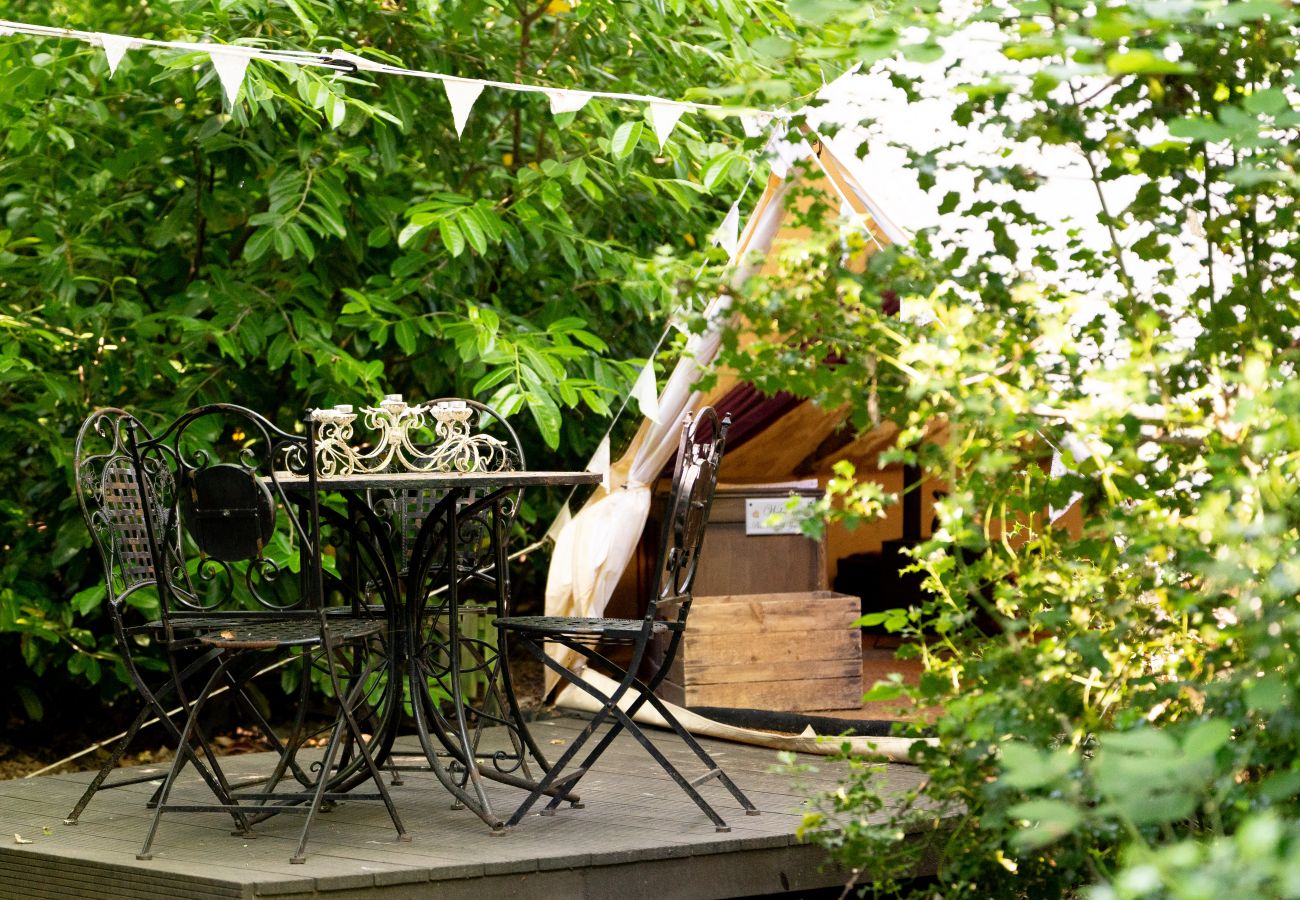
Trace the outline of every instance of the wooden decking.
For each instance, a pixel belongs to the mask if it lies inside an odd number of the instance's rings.
[[[259,825],[257,839],[232,837],[230,819],[218,813],[165,815],[149,863],[134,859],[147,826],[149,783],[99,793],[74,827],[62,823],[90,776],[86,773],[0,782],[0,898],[233,898],[326,896],[330,898],[483,897],[729,897],[803,890],[843,883],[846,875],[829,864],[821,849],[799,843],[795,835],[808,794],[835,786],[841,765],[824,758],[802,757],[818,771],[792,778],[774,771],[774,751],[709,740],[706,745],[763,813],[747,818],[714,781],[701,789],[734,829],[720,834],[639,746],[623,735],[582,782],[583,810],[563,806],[555,817],[531,816],[504,836],[493,836],[471,812],[451,809],[448,796],[427,773],[408,773],[393,795],[414,841],[399,844],[380,803],[347,802],[322,817],[313,830],[306,865],[289,864],[302,817],[282,816]],[[558,752],[583,723],[572,717],[537,722],[538,740]],[[698,769],[687,749],[666,732],[652,732],[657,744],[690,775]],[[264,771],[269,759],[264,753],[227,759],[232,778]],[[900,790],[917,782],[915,768],[890,765],[879,776]],[[504,811],[521,797],[517,790],[493,785],[490,796]],[[196,780],[184,788],[200,799],[205,790]]]

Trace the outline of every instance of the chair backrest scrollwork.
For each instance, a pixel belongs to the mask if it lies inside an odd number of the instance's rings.
[[[289,571],[315,572],[315,540],[310,493],[288,491],[285,477],[307,473],[309,439],[282,431],[259,414],[234,404],[216,403],[189,410],[155,437],[134,428],[127,443],[137,471],[168,472],[173,491],[144,498],[163,534],[180,534],[180,540],[154,539],[155,560],[163,575],[161,587],[164,623],[196,613],[273,611],[282,612],[307,608],[316,597],[299,577],[285,576]],[[273,538],[283,528],[290,538],[273,548]]]
[[[87,527],[102,561],[110,604],[116,609],[126,597],[138,590],[155,586],[157,575],[145,518],[147,508],[155,510],[154,531],[160,541],[175,544],[179,535],[166,531],[153,503],[146,504],[145,497],[162,498],[172,495],[174,486],[169,469],[154,467],[138,470],[129,446],[131,433],[148,435],[145,427],[131,414],[115,407],[94,410],[83,423],[76,438],[74,460],[76,491]]]
[[[656,602],[679,598],[689,601],[698,565],[725,444],[726,433],[731,423],[730,414],[720,419],[713,407],[705,407],[692,417],[688,416],[683,428],[674,468],[673,482],[664,516],[651,610],[652,616]]]

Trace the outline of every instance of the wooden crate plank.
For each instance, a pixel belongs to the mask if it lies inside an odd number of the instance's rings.
[[[665,700],[687,706],[713,706],[758,709],[777,709],[800,712],[804,711],[860,708],[863,691],[860,674],[854,677],[817,679],[793,682],[762,682],[689,685],[685,687],[665,681],[661,693]]]
[[[720,665],[767,662],[792,659],[815,660],[854,659],[861,660],[860,638],[856,630],[824,630],[797,632],[783,632],[759,635],[747,634],[691,635],[689,631],[679,652],[683,665],[700,664]]]
[[[688,663],[673,667],[684,672],[685,682],[693,686],[709,684],[796,681],[804,681],[831,678],[861,678],[861,662],[856,658],[826,660],[789,660],[778,662],[727,664]]]
[[[856,631],[852,623],[861,615],[861,601],[855,597],[828,591],[802,593],[778,593],[700,596],[694,598],[688,618],[688,634],[795,631],[818,630],[840,628]],[[676,603],[664,608],[664,617],[671,619],[677,614]]]

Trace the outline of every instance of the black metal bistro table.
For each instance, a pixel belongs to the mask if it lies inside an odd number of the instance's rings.
[[[362,472],[318,475],[314,481],[321,496],[340,495],[346,503],[346,514],[323,504],[321,521],[334,530],[345,560],[339,583],[351,580],[350,593],[377,599],[371,606],[389,622],[385,682],[376,685],[370,717],[374,730],[370,745],[378,763],[395,771],[429,768],[454,798],[454,804],[467,806],[497,833],[504,826],[484,791],[485,778],[530,791],[536,784],[529,759],[545,773],[550,767],[522,717],[512,685],[503,639],[489,623],[510,611],[508,536],[521,491],[527,487],[599,484],[600,472],[510,471],[430,471]],[[411,756],[394,752],[394,742],[405,716],[413,717],[423,759],[414,765],[400,761]],[[480,751],[479,743],[484,727],[503,726],[511,744],[511,750]],[[280,477],[286,490],[308,490],[308,476],[287,474]],[[491,633],[463,628],[467,617],[488,625]],[[473,682],[482,692],[477,697],[466,682]]]

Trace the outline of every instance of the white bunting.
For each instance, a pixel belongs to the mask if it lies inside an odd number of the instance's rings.
[[[713,242],[723,248],[727,253],[729,258],[734,257],[739,241],[739,202],[732,205],[713,237]]]
[[[717,104],[702,103],[617,91],[564,89],[533,84],[491,81],[480,82],[434,71],[415,69],[367,58],[341,49],[327,52],[160,40],[128,35],[102,33],[0,20],[0,35],[28,35],[38,38],[57,38],[81,41],[105,49],[112,71],[119,64],[125,49],[156,48],[209,53],[231,104],[237,100],[249,59],[328,69],[337,72],[353,67],[358,70],[393,75],[443,80],[450,97],[455,91],[475,99],[483,86],[490,85],[502,90],[547,94],[554,114],[577,112],[592,98],[649,104],[651,118],[662,149],[680,117],[687,111],[708,111],[721,116],[740,116],[747,134],[756,135],[773,120],[786,120],[797,114],[787,111],[741,110]],[[462,123],[472,105],[472,99],[466,99]]]
[[[1058,450],[1054,450],[1052,457],[1049,475],[1052,479],[1058,479],[1067,475],[1078,474],[1065,465],[1062,453]],[[1066,514],[1083,496],[1081,492],[1075,491],[1069,498],[1064,506],[1059,508],[1049,506],[1049,523],[1054,524]],[[1073,438],[1072,434],[1066,436]]]
[[[573,517],[567,500],[562,506],[544,536],[544,539],[548,539],[554,542]]]
[[[484,88],[484,83],[479,81],[444,79],[443,85],[452,109],[454,125],[459,139],[462,133],[468,117],[475,102]]]
[[[611,453],[609,434],[606,434],[602,439],[593,456],[586,467],[586,471],[600,473],[602,477],[602,485],[607,492],[611,489],[610,475]]]
[[[552,114],[557,115],[565,113],[575,113],[581,110],[591,98],[591,94],[579,91],[563,90],[552,90],[546,92],[549,99]]]
[[[796,142],[786,141],[783,133],[769,144],[769,148],[773,155],[771,162],[771,173],[781,179],[785,179],[790,170],[796,162],[807,158],[813,154],[812,148],[806,140],[800,139]]]
[[[135,44],[130,38],[112,34],[98,33],[99,41],[104,50],[111,77],[115,74],[116,70],[128,49],[132,49]]]
[[[251,56],[223,52],[219,50],[210,50],[209,55],[215,70],[222,85],[229,104],[233,107],[237,101]]]
[[[757,114],[750,115],[741,115],[740,120],[743,131],[747,138],[752,138],[760,136],[763,132],[763,117]]]
[[[673,103],[651,102],[649,108],[651,121],[662,151],[676,124],[687,109],[684,105]]]
[[[637,400],[641,412],[644,417],[657,423],[660,418],[659,414],[658,391],[655,378],[653,362],[649,361],[644,367],[632,387],[631,396]]]

